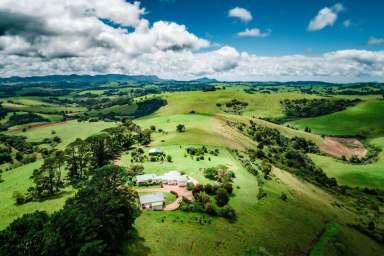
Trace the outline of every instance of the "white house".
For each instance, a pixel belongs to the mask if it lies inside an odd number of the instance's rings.
[[[161,183],[169,185],[186,186],[189,180],[187,176],[185,175],[181,175],[180,172],[176,171],[171,171],[159,176],[155,174],[148,174],[140,175],[136,176],[136,183],[137,185],[141,185],[153,183],[156,184]]]
[[[187,176],[183,175],[182,175],[177,171],[171,171],[166,173],[161,176],[158,176],[158,180],[164,184],[172,185],[185,186],[187,185],[188,180]]]
[[[150,183],[157,182],[157,175],[152,173],[153,174],[145,174],[136,176],[136,183],[137,185],[141,185]]]
[[[140,206],[143,209],[162,210],[163,210],[165,202],[165,201],[163,193],[153,193],[149,194],[144,194],[139,196]]]

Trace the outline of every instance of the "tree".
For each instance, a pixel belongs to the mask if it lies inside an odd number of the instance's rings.
[[[151,141],[151,130],[149,129],[145,129],[139,133],[138,136],[138,143],[140,143],[142,145],[148,145]]]
[[[120,153],[120,148],[116,145],[116,141],[114,141],[110,135],[103,133],[101,134],[92,136],[86,139],[86,143],[88,143],[90,148],[92,165],[97,168],[101,167],[108,164],[109,162],[110,161],[115,159]]]
[[[216,192],[216,197],[215,195],[217,205],[221,207],[227,204],[229,200],[229,196],[227,190],[226,190],[223,188],[218,188]]]
[[[167,160],[168,162],[172,162],[172,156],[171,155],[167,155]]]
[[[33,171],[32,178],[34,184],[33,191],[33,196],[37,198],[42,198],[47,196],[51,196],[60,191],[63,186],[63,182],[61,178],[61,169],[64,164],[64,155],[63,151],[55,151],[54,154],[44,159],[44,163],[40,168]]]
[[[268,179],[272,170],[272,165],[268,162],[269,161],[265,159],[262,161],[261,168],[261,169],[264,174],[264,178],[267,179]]]
[[[181,133],[186,131],[186,128],[184,124],[178,124],[176,127],[176,131]]]
[[[128,177],[135,177],[135,176],[144,174],[144,166],[142,165],[137,164],[135,165],[130,165],[132,166],[128,167],[127,172]]]
[[[68,145],[65,150],[65,158],[67,166],[68,172],[68,178],[72,183],[76,183],[86,178],[88,174],[91,163],[91,153],[90,149],[89,144],[84,141],[80,139],[76,139],[76,140]]]

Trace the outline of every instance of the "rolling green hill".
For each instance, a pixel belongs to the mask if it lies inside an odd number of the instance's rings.
[[[384,100],[367,100],[354,107],[352,107],[342,111],[327,115],[313,118],[308,118],[290,122],[294,125],[302,129],[306,127],[310,127],[313,133],[326,135],[347,136],[352,136],[359,135],[371,137],[375,137],[384,135]]]

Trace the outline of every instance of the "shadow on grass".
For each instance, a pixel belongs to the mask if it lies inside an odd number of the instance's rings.
[[[143,243],[145,243],[145,239],[139,236],[139,235],[136,229],[133,230],[126,234],[126,236],[125,240],[122,245],[121,250],[123,253],[123,255],[129,255],[146,256],[150,254],[151,253],[151,249],[147,246]]]

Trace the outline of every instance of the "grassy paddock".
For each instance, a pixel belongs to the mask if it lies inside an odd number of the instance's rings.
[[[355,165],[343,162],[343,161],[335,159],[329,156],[311,155],[312,160],[320,167],[325,171],[328,176],[336,178],[339,184],[351,186],[376,188],[382,189],[384,182],[384,151],[380,151],[377,161],[371,164],[363,165]],[[378,147],[384,150],[384,137],[377,138],[368,140],[369,143]]]
[[[331,114],[313,118],[308,118],[290,122],[295,126],[301,129],[307,127],[311,128],[312,132],[314,133],[326,135],[347,136],[364,135],[364,136],[375,137],[384,135],[384,100],[367,100],[355,106],[342,111]]]

